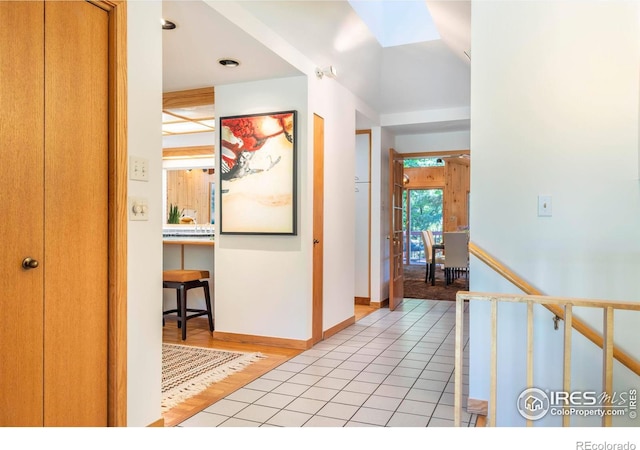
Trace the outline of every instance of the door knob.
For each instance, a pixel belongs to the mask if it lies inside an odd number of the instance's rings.
[[[22,267],[25,269],[30,269],[37,268],[39,264],[38,261],[29,257],[26,257],[22,262]]]
[[[314,245],[319,243],[320,241],[316,239],[314,239],[313,242]]]

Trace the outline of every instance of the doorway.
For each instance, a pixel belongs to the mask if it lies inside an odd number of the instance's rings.
[[[427,189],[409,189],[405,190],[403,201],[403,205],[405,224],[404,228],[407,232],[405,238],[405,264],[417,264],[424,265],[426,261],[426,256],[424,252],[424,245],[422,240],[421,233],[424,230],[431,230],[437,243],[442,238],[443,216],[443,188],[429,188]]]

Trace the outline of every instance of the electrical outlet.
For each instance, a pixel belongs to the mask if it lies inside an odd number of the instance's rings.
[[[148,221],[148,202],[146,198],[136,197],[129,197],[129,220],[134,221]]]
[[[149,159],[135,156],[131,156],[129,163],[129,178],[132,180],[144,181],[148,181],[148,160]]]

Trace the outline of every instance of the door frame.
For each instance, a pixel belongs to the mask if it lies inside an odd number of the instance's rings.
[[[402,166],[403,162],[403,156],[394,149],[390,147],[389,152],[389,245],[390,252],[389,257],[389,310],[392,311],[403,302],[404,292],[404,277],[403,273],[404,265],[404,249],[403,230],[401,225],[398,231],[396,226],[398,221],[402,224],[403,211],[402,198],[402,194],[404,190],[403,175],[404,171]],[[397,164],[400,164],[400,170],[398,174],[395,169]]]
[[[126,40],[127,20],[126,0],[96,0],[90,2],[106,11],[109,18],[109,61],[108,65],[109,89],[109,130],[108,219],[108,344],[108,358],[107,425],[111,427],[127,427],[127,225],[127,163],[128,159],[127,138],[127,48]]]
[[[324,118],[314,113],[313,118],[313,161],[314,165],[313,174],[313,199],[312,262],[312,345],[317,343],[324,339],[323,320],[323,233],[324,199]]]

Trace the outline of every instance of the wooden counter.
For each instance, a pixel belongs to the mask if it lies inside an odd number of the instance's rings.
[[[200,238],[163,238],[163,244],[176,245],[195,245],[210,246],[214,246],[214,240],[210,239]]]

